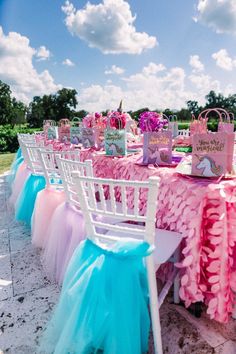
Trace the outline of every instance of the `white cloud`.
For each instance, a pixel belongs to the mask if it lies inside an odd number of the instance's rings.
[[[40,61],[44,60],[49,59],[49,58],[51,55],[50,51],[44,46],[40,46],[38,50],[36,52],[36,56],[38,59],[38,61]]]
[[[191,55],[190,58],[189,63],[193,70],[193,72],[200,72],[204,71],[204,66],[202,62],[201,63],[200,59],[198,55]]]
[[[212,54],[212,58],[216,61],[216,65],[220,67],[220,68],[224,70],[231,71],[235,68],[236,68],[236,59],[231,58],[228,53],[226,49],[222,49],[217,52]]]
[[[80,91],[79,102],[80,106],[88,110],[92,111],[110,109],[116,109],[121,99],[124,99],[124,106],[126,110],[133,110],[144,107],[149,107],[150,109],[163,108],[180,108],[185,106],[185,102],[193,97],[192,93],[186,89],[186,83],[185,85],[186,76],[184,70],[178,67],[170,69],[170,70],[160,74],[159,72],[147,75],[147,70],[144,68],[153,67],[149,65],[145,66],[140,73],[123,78],[124,88],[113,84],[107,84],[103,86],[99,85],[92,85],[83,89]]]
[[[142,71],[145,75],[153,75],[157,74],[157,73],[165,70],[166,69],[164,65],[160,63],[161,64],[156,64],[152,62],[151,62],[147,65],[149,66],[145,66]]]
[[[236,35],[236,0],[199,0],[197,5],[198,15],[197,20],[213,29],[216,33],[223,33],[232,34]]]
[[[53,78],[47,69],[40,73],[37,72],[33,65],[32,60],[33,56],[37,55],[37,51],[30,46],[29,39],[16,32],[11,32],[7,35],[4,35],[2,28],[0,26],[0,76],[3,81],[10,85],[14,96],[19,99],[27,103],[35,95],[40,95],[52,93],[56,91],[62,86],[56,85]]]
[[[76,65],[71,61],[71,60],[67,58],[68,59],[65,59],[62,63],[63,65],[70,66],[71,67]]]
[[[186,106],[187,100],[197,100],[201,105],[205,103],[205,96],[212,90],[218,93],[220,92],[225,95],[235,92],[235,85],[227,85],[226,87],[207,73],[197,72],[193,72],[188,77],[182,67],[175,67],[155,72],[146,68],[154,68],[153,63],[149,63],[139,72],[133,75],[127,76],[122,78],[123,85],[116,85],[109,81],[104,85],[94,84],[80,89],[79,106],[89,111],[100,111],[108,109],[116,109],[121,99],[123,99],[125,110],[136,110],[145,107],[149,107],[149,109],[163,109],[167,108],[174,109],[180,109]]]
[[[214,80],[210,75],[204,74],[193,74],[188,77],[193,86],[195,98],[202,105],[205,101],[205,95],[209,93],[212,89],[213,90],[217,92],[220,92],[221,90],[220,82],[218,80]]]
[[[111,69],[107,70],[104,71],[105,75],[114,74],[120,75],[124,73],[125,70],[122,68],[115,65],[112,65]]]
[[[123,53],[132,54],[140,54],[145,50],[155,47],[157,44],[157,40],[155,36],[150,36],[144,32],[137,32],[134,24],[136,17],[132,15],[129,3],[124,0],[103,0],[101,3],[94,5],[88,2],[83,9],[76,10],[72,3],[67,0],[62,8],[63,11],[66,15],[65,23],[69,31],[83,40],[88,43],[89,47],[97,48],[105,54],[119,54]]]

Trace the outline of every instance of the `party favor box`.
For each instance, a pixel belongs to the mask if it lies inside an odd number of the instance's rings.
[[[143,137],[144,135],[143,152],[143,163],[148,164],[155,164],[162,165],[171,164],[172,160],[172,133],[169,129],[168,131],[154,132],[144,132]]]
[[[198,134],[193,135],[192,139],[192,174],[195,175],[209,177],[215,177],[223,175],[227,173],[231,173],[232,169],[233,158],[234,134],[230,134],[222,132],[218,133]]]

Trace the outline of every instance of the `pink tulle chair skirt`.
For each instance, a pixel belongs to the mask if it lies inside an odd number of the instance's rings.
[[[43,248],[46,243],[47,231],[49,225],[53,215],[57,207],[65,201],[65,195],[64,191],[58,190],[51,188],[46,188],[39,192],[35,204],[34,211],[31,222],[32,228],[32,242],[35,247]]]
[[[49,279],[57,282],[61,284],[63,281],[65,271],[75,249],[78,245],[85,237],[84,219],[82,213],[68,203],[66,202],[57,207],[53,215],[48,228],[47,233],[45,247],[42,257],[43,266]]]
[[[23,162],[19,167],[17,171],[15,179],[12,185],[12,191],[11,195],[9,199],[9,204],[13,206],[15,206],[16,201],[22,189],[25,182],[31,173],[30,170],[25,162]]]

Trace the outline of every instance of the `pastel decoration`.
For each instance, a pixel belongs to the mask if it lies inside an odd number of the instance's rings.
[[[21,192],[18,197],[15,206],[15,217],[16,221],[20,221],[24,223],[29,227],[31,227],[31,218],[33,213],[35,202],[38,192],[45,188],[46,182],[44,176],[30,174],[30,175],[25,182]]]
[[[75,251],[67,269],[58,306],[57,307],[41,341],[40,350],[45,353],[93,353],[102,352],[108,354],[123,354],[146,353],[148,349],[148,340],[150,325],[148,306],[148,290],[143,257],[150,255],[150,248],[147,243],[139,240],[127,240],[118,242],[110,247],[101,247],[88,239],[81,242]]]

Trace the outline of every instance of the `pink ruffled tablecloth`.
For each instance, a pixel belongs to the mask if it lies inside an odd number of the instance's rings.
[[[222,181],[216,184],[210,181],[197,178],[186,178],[177,174],[173,168],[162,167],[158,168],[137,165],[140,155],[133,155],[121,158],[113,158],[98,154],[93,150],[81,150],[81,160],[92,159],[95,175],[99,177],[132,180],[146,180],[151,176],[159,176],[161,180],[157,212],[157,227],[182,232],[184,239],[182,253],[182,262],[176,266],[181,267],[181,281],[180,296],[187,307],[192,303],[202,300],[208,307],[207,311],[211,318],[221,322],[227,322],[232,311],[234,294],[236,290],[236,180]],[[146,204],[145,196],[141,196],[144,209]],[[163,272],[168,272],[168,265],[164,268]],[[132,196],[128,202],[132,205]]]

